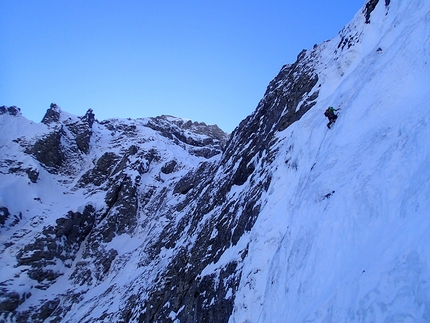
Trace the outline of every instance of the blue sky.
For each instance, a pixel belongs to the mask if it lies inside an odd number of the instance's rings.
[[[148,117],[167,114],[218,125],[229,133],[248,115],[254,111],[268,84],[284,64],[293,63],[300,51],[333,37],[348,23],[364,4],[364,0],[307,0],[301,1],[257,0],[241,1],[227,0],[209,1],[185,0],[181,1],[95,0],[54,1],[40,0],[0,1],[0,105],[15,105],[21,108],[24,116],[34,121],[40,122],[51,102],[56,102],[63,110],[81,116],[91,107],[99,120],[116,117],[127,118]]]

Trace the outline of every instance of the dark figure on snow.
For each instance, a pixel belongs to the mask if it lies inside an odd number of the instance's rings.
[[[328,107],[324,114],[329,120],[329,124],[328,122],[327,126],[330,130],[331,125],[335,122],[338,117],[334,112],[338,110],[333,108],[334,107]]]

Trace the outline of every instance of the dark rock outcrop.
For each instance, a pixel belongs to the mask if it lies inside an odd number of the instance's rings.
[[[169,174],[173,172],[174,172],[175,168],[177,164],[178,163],[174,160],[168,162],[161,168],[161,172],[163,172],[165,174]]]
[[[370,22],[370,18],[371,14],[376,7],[377,3],[378,5],[379,0],[369,0],[366,4],[363,12],[366,20],[365,19],[366,24],[369,24]],[[387,6],[389,4],[389,0],[388,0],[386,0],[386,4]],[[387,5],[387,1],[388,1],[388,3]]]
[[[78,183],[78,187],[84,187],[90,184],[90,183],[96,186],[100,186],[101,185],[108,180],[110,175],[113,171],[113,169],[117,163],[121,158],[112,152],[106,152],[96,161],[95,167],[86,172],[80,179]]]
[[[57,173],[59,172],[65,161],[65,157],[63,152],[61,140],[62,134],[62,130],[57,130],[59,131],[54,131],[48,134],[44,137],[36,141],[36,142],[27,152],[31,154],[45,167],[50,171]]]
[[[7,114],[11,115],[12,116],[16,116],[21,115],[21,113],[20,108],[19,108],[15,106],[11,106],[9,107],[5,106],[1,106],[0,109],[0,115]]]
[[[10,212],[9,212],[8,208],[4,207],[0,207],[0,226],[4,226],[6,222],[6,220],[8,220],[10,216]]]
[[[161,135],[174,141],[176,144],[181,145],[186,149],[193,153],[194,155],[204,157],[208,159],[221,153],[228,139],[228,135],[224,132],[216,125],[206,125],[205,123],[193,122],[189,120],[185,120],[165,115],[154,118],[150,118],[147,126],[152,129],[158,131]]]
[[[0,228],[10,228],[16,225],[23,219],[21,211],[19,214],[11,214],[8,208],[1,205],[0,210]],[[9,243],[4,244],[8,246]]]
[[[60,121],[61,110],[59,106],[57,104],[53,103],[51,103],[50,107],[47,111],[44,117],[43,116],[42,123],[43,123],[48,125],[52,123],[56,123]]]
[[[8,313],[13,311],[25,300],[23,299],[22,299],[20,294],[16,292],[9,292],[5,289],[1,287],[0,286],[0,290],[2,293],[2,297],[0,301],[0,313]]]
[[[95,121],[95,116],[91,109],[83,116],[75,119],[67,118],[61,119],[61,108],[53,102],[41,122],[49,126],[47,131],[33,143],[27,142],[20,142],[27,153],[33,155],[41,164],[45,169],[54,174],[68,174],[80,172],[80,165],[83,159],[82,154],[89,154],[91,135],[93,134],[92,127]],[[32,182],[38,179],[38,175],[34,171],[27,174]]]
[[[89,109],[83,117],[80,117],[78,122],[72,123],[67,124],[68,129],[72,132],[74,139],[79,150],[85,154],[88,154],[91,137],[93,133],[92,131],[92,127],[95,121],[95,116],[92,109]]]
[[[48,226],[35,238],[34,242],[26,245],[17,253],[17,266],[27,266],[27,273],[30,278],[39,282],[38,288],[44,289],[50,286],[63,272],[50,269],[50,266],[55,266],[59,260],[64,264],[65,267],[70,267],[79,249],[82,242],[90,232],[95,222],[95,209],[89,205],[81,212],[74,212],[70,211],[65,217],[56,219],[56,226]]]
[[[89,128],[93,128],[92,127],[95,121],[95,114],[94,114],[92,109],[88,109],[84,117],[80,118],[89,125]]]
[[[36,183],[39,177],[39,171],[37,169],[31,168],[26,168],[25,171],[28,177],[32,183]]]

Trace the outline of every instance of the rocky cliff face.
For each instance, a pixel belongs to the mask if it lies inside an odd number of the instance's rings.
[[[2,136],[0,146],[2,153],[0,168],[0,246],[2,271],[0,275],[0,322],[229,322],[233,313],[249,312],[250,303],[242,291],[240,301],[236,300],[239,288],[253,290],[260,270],[243,271],[254,243],[250,233],[270,198],[274,177],[280,167],[285,167],[293,179],[301,168],[300,157],[313,148],[301,144],[301,129],[285,132],[315,107],[321,116],[330,95],[337,90],[357,64],[365,37],[364,25],[372,25],[373,11],[388,13],[390,3],[370,0],[351,24],[345,27],[335,39],[300,53],[293,64],[285,65],[270,84],[254,113],[241,122],[232,134],[228,135],[217,127],[168,116],[133,120],[128,119],[97,121],[91,109],[82,117],[71,116],[53,103],[40,124],[35,124],[25,119],[17,107],[0,107]],[[339,92],[339,103],[350,99],[343,92]],[[321,195],[328,200],[336,191],[331,190]],[[292,250],[288,262],[294,267],[295,254]]]
[[[276,143],[275,135],[298,119],[314,105],[318,96],[318,76],[312,68],[313,53],[302,52],[294,64],[283,67],[280,73],[270,84],[255,113],[242,122],[230,137],[217,127],[166,116],[148,119],[95,121],[91,110],[83,117],[75,117],[63,112],[53,103],[41,122],[45,127],[33,137],[24,136],[13,139],[17,160],[25,158],[31,160],[31,169],[38,175],[28,179],[37,187],[40,173],[61,188],[62,194],[76,201],[74,207],[44,217],[36,216],[38,225],[30,229],[24,228],[31,219],[20,209],[22,219],[13,224],[5,219],[4,230],[16,231],[3,245],[5,251],[16,250],[14,275],[4,285],[3,317],[8,320],[59,321],[64,317],[80,322],[101,321],[166,322],[176,319],[185,322],[227,322],[233,308],[234,294],[240,279],[242,262],[247,253],[246,245],[238,245],[242,236],[252,228],[263,202],[261,198],[271,182],[269,167],[276,151],[270,148]],[[116,282],[111,279],[134,267],[133,278]],[[14,242],[13,235],[23,230],[28,241],[24,244]],[[30,281],[20,294],[14,290],[24,275]],[[118,241],[132,240],[136,245],[125,253]],[[227,260],[220,260],[228,249],[235,249],[236,256]],[[122,310],[112,311],[108,308],[114,298]],[[102,295],[87,298],[97,286],[103,290]],[[208,267],[220,262],[215,271],[206,273]],[[35,296],[34,289],[46,292],[44,297]],[[89,306],[85,313],[71,309]],[[5,204],[5,218],[10,218],[9,209]],[[56,293],[60,285],[68,287]],[[38,200],[43,205],[48,202]]]
[[[144,268],[153,274],[162,275],[157,271],[151,272],[151,263],[160,261],[160,253],[163,248],[174,245],[185,232],[177,232],[179,222],[185,213],[180,211],[190,203],[189,191],[206,183],[213,174],[207,174],[219,160],[229,136],[217,127],[166,116],[148,119],[95,121],[93,112],[89,110],[84,117],[75,117],[64,112],[53,103],[40,124],[34,124],[23,118],[17,107],[2,107],[2,123],[5,134],[1,149],[5,152],[2,162],[2,174],[12,185],[3,187],[1,215],[2,245],[3,259],[11,270],[4,276],[0,308],[3,320],[22,322],[32,321],[41,322],[48,318],[52,321],[59,321],[68,314],[72,307],[84,300],[83,294],[110,278],[113,272],[120,272],[132,257],[137,268]],[[122,285],[124,307],[133,308],[130,302],[137,295],[127,287]],[[124,253],[117,239],[139,241],[138,245]],[[144,279],[143,288],[154,291],[154,281]],[[9,194],[14,194],[21,189],[28,191],[24,196],[7,199]],[[110,286],[110,297],[120,292]],[[46,291],[50,296],[40,297],[40,291]],[[115,318],[131,315],[117,312]]]
[[[248,251],[246,245],[238,245],[242,236],[252,228],[262,205],[262,196],[270,184],[271,176],[267,170],[277,151],[270,148],[276,143],[275,135],[298,119],[316,103],[318,75],[312,69],[313,54],[302,52],[295,64],[284,67],[268,88],[255,113],[242,122],[230,138],[217,127],[166,116],[139,120],[109,120],[96,123],[91,110],[83,117],[69,116],[53,103],[41,122],[47,126],[34,137],[13,138],[17,148],[17,159],[30,158],[34,172],[52,178],[53,185],[58,185],[66,196],[76,199],[75,207],[49,215],[49,220],[36,216],[39,222],[35,228],[25,229],[29,220],[25,210],[19,210],[19,222],[4,221],[4,229],[16,232],[3,244],[5,252],[16,250],[14,275],[4,285],[3,318],[20,322],[33,321],[61,321],[63,317],[82,322],[100,321],[165,322],[177,319],[183,322],[227,322],[233,308],[234,294],[241,277],[240,269]],[[116,282],[113,278],[121,274],[134,268],[133,278]],[[136,245],[125,253],[118,241],[133,240]],[[23,230],[28,241],[24,244],[15,242],[13,236]],[[15,287],[25,276],[28,282],[21,293],[17,293]],[[226,251],[234,247],[236,257],[220,261]],[[88,297],[96,286],[103,290],[101,295]],[[109,309],[113,298],[119,303],[117,312]],[[49,292],[50,296],[40,298],[34,289]],[[208,267],[220,262],[215,271],[206,273]],[[28,175],[36,187],[40,178]],[[4,206],[4,218],[10,218],[8,207]],[[68,287],[60,292],[50,292],[58,289],[60,284]],[[85,311],[71,309],[89,306]]]

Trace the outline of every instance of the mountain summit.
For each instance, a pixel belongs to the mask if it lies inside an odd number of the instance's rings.
[[[91,109],[82,117],[72,116],[53,103],[42,121],[37,124],[26,119],[17,107],[0,107],[0,264],[0,322],[227,322],[231,323],[274,322],[424,322],[430,321],[430,217],[430,146],[425,142],[430,136],[430,64],[430,2],[418,0],[371,0],[336,37],[299,54],[296,62],[284,66],[268,87],[256,110],[229,135],[217,127],[169,116],[141,119],[114,119],[99,121]],[[323,112],[329,105],[339,110],[339,117],[330,130]]]

